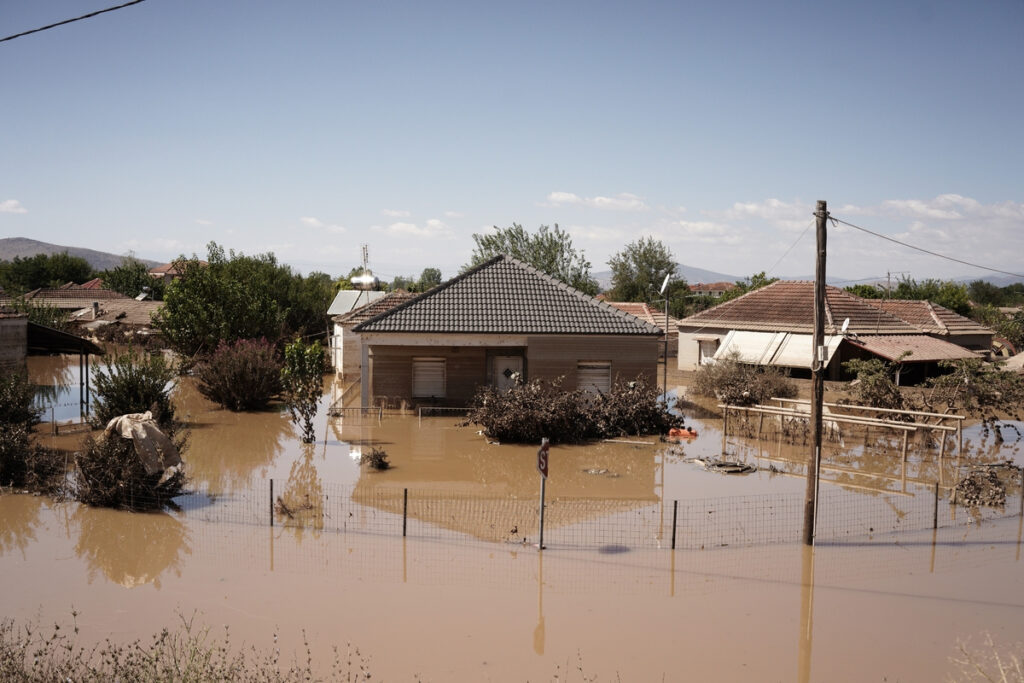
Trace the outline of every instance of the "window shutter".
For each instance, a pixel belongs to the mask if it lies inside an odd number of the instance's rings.
[[[445,360],[441,358],[413,358],[413,377],[412,386],[414,398],[425,398],[430,397],[441,398],[445,397]]]
[[[577,366],[577,386],[581,389],[595,393],[599,392],[604,393],[609,393],[611,386],[611,362],[580,362]]]

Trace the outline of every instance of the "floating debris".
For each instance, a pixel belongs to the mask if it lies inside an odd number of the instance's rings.
[[[708,471],[712,471],[724,474],[749,474],[757,471],[757,466],[751,464],[734,461],[722,460],[714,458],[695,458],[689,461],[701,466]]]
[[[1001,507],[1005,505],[1007,493],[1005,484],[1001,479],[997,470],[1003,468],[1018,470],[1012,464],[1000,464],[989,466],[980,466],[972,468],[966,477],[958,482],[955,489],[955,500],[958,504],[969,507],[985,506],[990,507]]]

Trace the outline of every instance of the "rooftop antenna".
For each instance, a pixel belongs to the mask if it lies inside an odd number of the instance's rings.
[[[368,267],[368,244],[361,244],[362,256],[362,272],[350,280],[354,287],[359,290],[376,290],[379,286],[379,280]]]

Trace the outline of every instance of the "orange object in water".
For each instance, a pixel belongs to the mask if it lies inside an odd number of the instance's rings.
[[[671,428],[668,435],[671,438],[694,438],[697,436],[697,432],[693,429],[684,427],[684,428]]]

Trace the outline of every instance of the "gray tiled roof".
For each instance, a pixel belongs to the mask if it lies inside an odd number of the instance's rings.
[[[660,328],[588,296],[527,264],[507,256],[499,255],[455,278],[388,311],[357,325],[354,332],[541,334],[625,335],[662,335]]]

